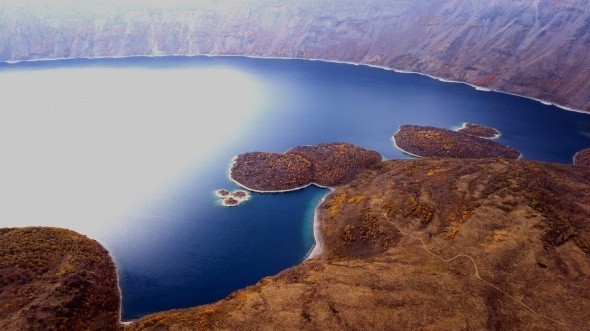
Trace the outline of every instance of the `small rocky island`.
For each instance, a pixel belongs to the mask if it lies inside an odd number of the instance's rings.
[[[262,192],[278,192],[298,189],[314,183],[320,186],[332,187],[344,184],[352,180],[361,171],[368,168],[377,163],[381,162],[382,158],[378,152],[370,150],[351,144],[339,142],[295,147],[282,154],[276,153],[253,152],[238,155],[230,167],[230,178],[238,184],[250,190]]]
[[[231,207],[236,206],[250,199],[250,195],[247,191],[241,190],[236,190],[232,192],[226,189],[218,189],[214,193],[221,201],[221,205],[224,206]]]
[[[460,132],[435,127],[411,125],[402,125],[393,137],[395,145],[404,152],[419,157],[438,157],[461,158],[484,158],[501,157],[509,159],[518,159],[522,155],[519,151],[491,140]]]
[[[461,128],[460,128],[455,131],[483,138],[494,139],[500,137],[500,131],[494,128],[483,126],[478,124],[468,123],[464,123]]]
[[[587,148],[580,151],[574,155],[573,162],[574,165],[590,167],[590,148]]]

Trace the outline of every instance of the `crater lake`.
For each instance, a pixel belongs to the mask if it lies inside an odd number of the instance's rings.
[[[252,151],[282,152],[294,146],[341,141],[378,151],[386,159],[409,158],[393,146],[391,137],[403,123],[455,129],[467,122],[493,127],[502,132],[497,141],[521,151],[524,159],[570,164],[576,151],[590,146],[590,115],[557,108],[531,99],[501,93],[481,91],[465,84],[443,82],[417,74],[406,74],[365,66],[304,60],[255,59],[240,57],[183,57],[169,56],[107,59],[78,59],[0,64],[0,89],[2,96],[0,131],[0,227],[55,226],[72,229],[101,242],[110,252],[118,267],[123,304],[123,319],[131,319],[152,312],[214,302],[237,290],[303,261],[314,246],[313,225],[314,208],[329,190],[312,186],[294,192],[271,194],[252,193],[251,199],[235,207],[223,207],[213,192],[218,189],[240,189],[227,178],[228,167],[234,155]]]

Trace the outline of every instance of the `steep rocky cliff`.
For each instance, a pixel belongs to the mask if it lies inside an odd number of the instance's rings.
[[[261,56],[313,58],[371,64],[403,70],[415,71],[447,79],[469,82],[481,86],[541,99],[590,112],[590,8],[588,0],[519,0],[464,1],[454,0],[428,1],[345,0],[311,1],[279,0],[201,1],[196,4],[179,4],[174,7],[160,8],[156,1],[146,6],[135,0],[123,4],[108,1],[102,6],[81,5],[75,1],[53,1],[37,2],[29,1],[8,1],[0,5],[0,61],[72,57],[181,54],[227,54]]]

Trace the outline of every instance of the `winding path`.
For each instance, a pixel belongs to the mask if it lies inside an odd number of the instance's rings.
[[[497,286],[485,280],[480,276],[478,267],[473,257],[469,255],[463,253],[459,253],[452,257],[447,259],[435,253],[429,249],[423,239],[422,239],[404,231],[392,220],[388,216],[386,212],[382,207],[382,201],[379,206],[380,209],[383,210],[383,215],[387,221],[395,227],[401,234],[411,238],[420,242],[424,250],[434,256],[438,259],[444,262],[451,262],[456,259],[464,257],[470,260],[475,270],[475,277],[484,283],[502,293],[521,305],[534,314],[538,316],[563,326],[568,326],[562,322],[547,316],[540,313],[523,302],[515,297],[509,294]]]

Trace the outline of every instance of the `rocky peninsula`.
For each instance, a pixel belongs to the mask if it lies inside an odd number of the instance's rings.
[[[587,148],[580,151],[575,154],[573,160],[573,164],[580,166],[590,167],[590,148]]]
[[[460,128],[455,131],[459,132],[472,135],[483,138],[494,139],[500,137],[500,131],[494,128],[483,126],[478,124],[468,123],[464,123],[461,128]]]
[[[29,228],[5,228],[0,230],[0,330],[120,330],[120,296],[115,266],[108,253],[98,242],[69,230],[54,228],[27,227]]]
[[[517,150],[488,139],[481,138],[473,135],[440,128],[427,126],[407,125],[402,125],[393,137],[395,145],[403,151],[414,156],[425,157],[475,158],[481,158],[502,157],[510,159],[518,159],[522,155]]]
[[[327,187],[332,187],[344,184],[350,181],[361,171],[381,161],[383,157],[377,152],[347,143],[337,142],[295,147],[282,154],[276,153],[253,152],[238,155],[232,163],[229,173],[232,180],[246,189],[262,192],[278,192],[298,189],[311,184]]]

